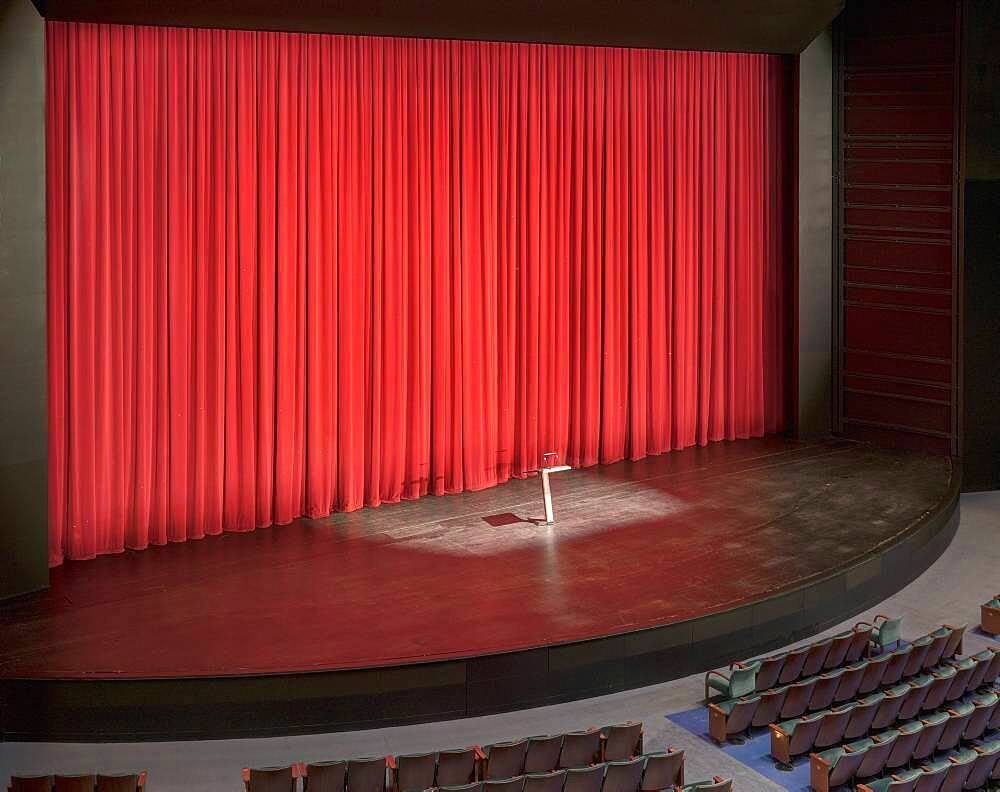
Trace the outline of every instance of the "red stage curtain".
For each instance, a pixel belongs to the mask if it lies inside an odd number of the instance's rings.
[[[121,26],[51,22],[47,23],[51,563],[277,523],[409,498],[488,487],[535,468],[546,451],[581,467],[782,429],[786,386],[782,141],[785,107],[781,60],[773,56]]]

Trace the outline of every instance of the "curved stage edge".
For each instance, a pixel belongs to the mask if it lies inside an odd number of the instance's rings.
[[[441,660],[374,667],[293,673],[157,678],[0,678],[0,740],[109,741],[204,739],[284,735],[360,729],[483,715],[608,694],[674,679],[768,651],[809,636],[848,619],[892,595],[928,569],[950,544],[959,522],[960,468],[952,465],[945,497],[874,551],[849,560],[794,587],[723,610],[663,625],[530,649]]]

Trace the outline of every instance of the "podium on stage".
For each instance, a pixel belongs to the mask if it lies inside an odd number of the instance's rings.
[[[543,465],[538,471],[541,475],[544,507],[545,511],[545,521],[541,524],[550,525],[554,524],[554,517],[549,476],[554,473],[570,470],[572,466],[566,465],[558,465],[558,454],[555,452],[550,452],[542,455]]]

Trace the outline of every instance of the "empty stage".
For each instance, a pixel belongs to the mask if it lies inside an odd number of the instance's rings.
[[[957,479],[947,458],[883,451],[844,441],[801,443],[766,437],[553,475],[557,525],[543,526],[539,479],[516,480],[491,490],[415,501],[83,562],[54,569],[48,592],[0,608],[0,721],[5,739],[185,738],[320,731],[480,714],[611,692],[680,676],[778,646],[846,618],[891,594],[930,565],[948,544],[957,523]]]

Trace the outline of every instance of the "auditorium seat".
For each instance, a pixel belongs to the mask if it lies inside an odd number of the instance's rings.
[[[584,767],[600,761],[601,747],[601,732],[595,727],[585,730],[564,733],[557,768],[562,769],[573,767]]]
[[[962,654],[964,637],[965,633],[968,628],[968,622],[960,625],[943,625],[951,631],[942,654],[942,658],[949,658],[957,654]]]
[[[863,695],[873,692],[885,684],[892,684],[883,682],[885,675],[896,655],[894,651],[873,656],[868,662],[861,667],[861,675],[855,692]]]
[[[961,739],[971,740],[980,738],[987,729],[992,714],[1000,701],[1000,697],[994,692],[990,692],[973,697],[972,702],[974,709],[967,723]]]
[[[871,742],[858,768],[856,775],[862,778],[875,776],[881,773],[886,761],[891,753],[899,734],[897,730],[888,730],[872,737]]]
[[[965,657],[953,661],[950,667],[954,669],[955,673],[950,685],[949,685],[944,697],[946,701],[953,701],[961,697],[969,687],[972,676],[979,666],[979,662],[971,657]]]
[[[945,657],[944,650],[953,632],[952,628],[943,625],[941,628],[932,632],[930,636],[932,640],[928,648],[927,656],[924,660],[924,669],[935,666]]]
[[[960,792],[964,789],[969,778],[976,766],[978,755],[974,750],[966,748],[959,751],[948,758],[951,765],[940,792]]]
[[[1000,738],[984,744],[972,747],[976,754],[976,762],[965,784],[965,788],[969,790],[984,788],[996,769],[1000,777]]]
[[[879,706],[885,698],[885,693],[875,693],[860,699],[852,709],[850,718],[845,728],[844,739],[851,740],[865,736],[871,728]]]
[[[898,772],[888,777],[866,782],[858,786],[858,792],[914,792],[916,784],[922,773],[917,769]]]
[[[528,743],[527,738],[518,740],[496,743],[483,747],[485,769],[483,775],[484,779],[507,779],[523,774]]]
[[[909,688],[898,714],[899,719],[907,720],[916,717],[920,712],[934,681],[932,675],[926,674],[909,681]]]
[[[830,647],[824,662],[824,669],[827,670],[840,666],[844,663],[856,635],[856,631],[850,630],[835,635],[830,638]]]
[[[976,666],[968,682],[968,689],[975,689],[984,684],[988,684],[994,681],[996,677],[990,678],[990,670],[993,664],[993,659],[998,654],[989,648],[977,654],[970,657],[976,662]]]
[[[483,792],[484,788],[484,781],[477,781],[471,783],[465,784],[445,786],[438,787],[437,789],[443,792]]]
[[[8,792],[52,792],[53,782],[52,776],[46,775],[44,776],[12,776],[8,785]]]
[[[953,707],[947,711],[948,719],[937,745],[936,751],[950,750],[959,744],[963,733],[975,709],[974,704],[964,702],[962,703],[955,703]]]
[[[482,756],[476,747],[463,748],[440,751],[437,756],[436,785],[440,786],[466,784],[475,780],[477,762]],[[350,769],[348,779],[348,792],[356,792],[350,789]]]
[[[602,763],[588,767],[580,768],[574,768],[566,770],[565,782],[563,788],[564,792],[601,792],[603,785],[606,766]]]
[[[897,684],[903,677],[909,657],[913,649],[912,644],[907,644],[898,647],[889,654],[889,658],[880,684],[884,686]]]
[[[949,718],[948,714],[943,712],[936,712],[927,715],[921,719],[924,727],[921,732],[911,755],[911,761],[919,761],[930,757],[937,750],[937,746]]]
[[[898,734],[891,751],[885,762],[884,769],[891,772],[910,764],[916,748],[925,727],[925,722],[917,720],[904,723],[897,728]]]
[[[812,747],[818,749],[824,749],[840,743],[845,739],[846,728],[857,705],[854,701],[846,704],[833,708],[824,714],[819,731],[816,736]]]
[[[246,792],[295,792],[297,784],[298,770],[296,765],[284,766],[263,767],[255,768],[243,768],[243,779]]]
[[[342,760],[308,762],[299,769],[303,780],[303,792],[344,792],[346,783],[347,769],[347,762]]]
[[[838,668],[815,677],[815,681],[807,708],[810,711],[817,711],[826,709],[832,705],[837,690],[846,671],[844,668]]]
[[[860,686],[869,665],[878,663],[878,661],[866,659],[844,668],[834,695],[833,703],[842,703],[852,700],[858,695]]]
[[[98,774],[96,778],[96,792],[142,792],[145,786],[146,772],[136,773],[108,774]]]
[[[770,689],[778,684],[778,678],[785,661],[785,657],[783,654],[752,661],[755,666],[755,690],[760,691]]]
[[[789,685],[780,713],[782,720],[801,716],[809,707],[818,678],[813,677]]]
[[[912,688],[911,684],[902,683],[881,692],[883,697],[879,704],[872,722],[870,728],[874,730],[879,730],[887,727],[899,720],[902,707],[910,696]],[[919,701],[915,706],[919,711]]]
[[[998,595],[981,606],[981,629],[985,632],[992,635],[1000,635],[1000,593]]]
[[[802,676],[812,676],[821,672],[824,668],[824,664],[830,650],[832,643],[832,638],[828,638],[815,643],[809,646],[800,674]]]
[[[828,749],[822,752],[810,754],[810,784],[815,792],[827,792],[846,784],[854,778],[867,751],[873,743],[871,739],[864,739],[846,745]]]
[[[552,771],[557,768],[563,740],[562,735],[543,735],[528,738],[528,744],[526,750],[524,769],[525,773],[535,773]]]
[[[91,774],[84,774],[80,775],[54,775],[54,792],[94,792],[96,784],[95,777]]]
[[[809,652],[809,645],[791,650],[786,654],[785,659],[778,681],[779,684],[788,684],[799,679],[807,656]]]
[[[387,761],[385,757],[348,758],[346,770],[346,792],[386,792],[386,777]]]
[[[520,775],[509,779],[499,779],[487,780],[484,784],[484,792],[522,792],[524,785],[524,776]]]
[[[709,703],[711,696],[711,691],[714,690],[721,694],[723,699],[737,698],[753,692],[756,688],[756,665],[743,666],[735,663],[729,670],[728,676],[719,671],[711,670],[705,675],[705,701]]]
[[[640,786],[641,792],[661,792],[683,784],[684,778],[684,765],[685,751],[669,747],[665,752],[647,754]]]
[[[400,792],[413,792],[430,788],[435,786],[436,770],[436,757],[434,753],[421,753],[417,754],[406,754],[393,757],[389,757],[389,765],[392,775],[394,789]]]
[[[936,669],[932,669],[931,674],[932,682],[921,705],[922,710],[936,710],[947,700],[951,687],[957,676],[957,670],[949,665]]]
[[[907,661],[902,674],[904,678],[915,676],[925,667],[924,662],[928,655],[933,640],[930,634],[919,638],[911,644],[911,650],[907,657]]]
[[[751,727],[761,728],[766,727],[778,720],[788,689],[788,685],[766,691],[759,694],[759,700],[751,721]]]
[[[608,762],[604,782],[603,792],[637,792],[640,787],[646,760],[641,757],[633,760]]]
[[[792,757],[808,752],[813,746],[826,712],[822,712],[782,722],[771,727],[771,755],[777,760],[785,764],[790,764]]]
[[[901,639],[902,617],[890,617],[883,614],[877,614],[872,621],[871,643],[881,651],[890,645],[898,645]]]
[[[718,776],[710,780],[695,782],[686,784],[679,788],[683,792],[732,792],[732,779],[724,779]]]
[[[606,726],[601,730],[603,737],[602,760],[607,761],[618,761],[630,759],[643,753],[643,723],[631,722],[620,724],[614,724]]]
[[[566,770],[556,770],[551,772],[532,774],[526,774],[524,778],[524,792],[561,792],[566,779]]]
[[[750,728],[754,714],[761,700],[759,695],[756,695],[709,705],[709,733],[717,742],[722,743],[732,736],[743,733]]]

